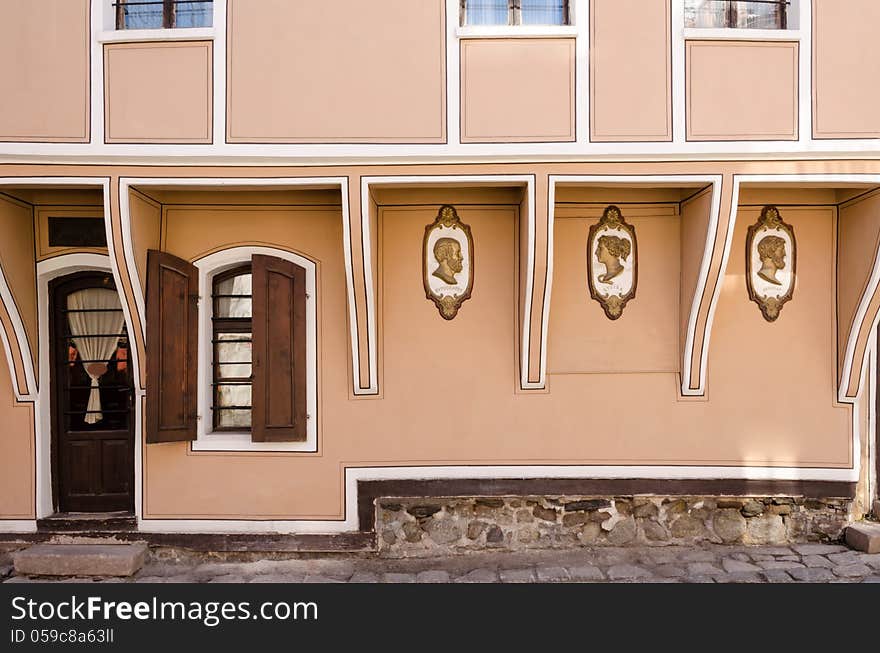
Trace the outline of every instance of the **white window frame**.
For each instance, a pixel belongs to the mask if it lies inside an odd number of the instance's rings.
[[[718,28],[712,27],[684,27],[684,38],[720,39],[737,40],[795,40],[800,37],[801,23],[801,0],[789,0],[785,29],[760,29],[725,27]],[[685,0],[673,0],[681,5],[682,17],[683,21]]]
[[[97,34],[97,42],[102,43],[125,42],[165,41],[214,40],[220,12],[226,12],[226,0],[214,0],[213,6],[212,27],[186,28],[124,29],[116,29],[116,9],[112,4],[117,0],[100,0],[103,6],[102,17],[102,31]],[[221,22],[225,26],[225,17]]]
[[[514,37],[564,37],[577,36],[576,15],[576,3],[580,1],[586,2],[589,0],[568,0],[568,11],[569,25],[524,25],[519,22],[521,18],[513,7],[508,9],[509,15],[514,17],[515,23],[502,25],[462,25],[465,15],[465,9],[462,0],[456,0],[459,8],[459,18],[456,29],[456,34],[459,38]],[[509,5],[513,0],[507,0]]]
[[[317,396],[317,331],[316,266],[315,262],[302,256],[285,250],[260,246],[236,246],[210,254],[194,262],[199,274],[198,347],[198,416],[197,439],[191,443],[193,451],[317,452],[318,415]],[[250,263],[254,254],[272,256],[293,262],[306,270],[306,378],[307,436],[304,442],[252,442],[251,431],[213,431],[213,417],[212,368],[214,349],[211,343],[213,336],[212,322],[213,308],[212,294],[214,277],[222,272]]]

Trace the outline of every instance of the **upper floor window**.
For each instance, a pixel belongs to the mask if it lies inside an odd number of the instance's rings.
[[[685,0],[684,19],[686,28],[735,28],[758,29],[788,29],[788,12],[791,2],[787,0],[758,0],[746,1],[724,0]]]
[[[146,29],[211,27],[213,15],[213,0],[116,0],[113,4],[116,12],[116,29]]]
[[[461,0],[461,26],[488,25],[570,25],[569,0]]]

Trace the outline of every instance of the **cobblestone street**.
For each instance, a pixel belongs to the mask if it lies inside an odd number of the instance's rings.
[[[713,545],[682,547],[608,547],[562,551],[546,551],[523,553],[480,553],[446,558],[396,559],[341,555],[279,560],[266,559],[246,562],[219,562],[197,557],[180,558],[161,550],[153,551],[152,557],[134,577],[123,579],[72,579],[32,578],[13,575],[8,554],[0,554],[0,578],[9,583],[60,582],[211,583],[434,583],[457,582],[473,583],[642,582],[683,583],[790,583],[795,582],[842,583],[880,583],[880,554],[864,554],[840,545],[799,544],[787,546],[735,546]]]

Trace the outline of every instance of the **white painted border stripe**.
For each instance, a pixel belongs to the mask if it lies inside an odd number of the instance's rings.
[[[10,520],[2,519],[0,522],[0,532],[7,533],[29,533],[37,531],[36,520]]]

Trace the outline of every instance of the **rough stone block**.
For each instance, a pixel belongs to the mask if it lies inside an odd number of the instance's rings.
[[[880,524],[859,523],[849,526],[846,530],[846,543],[854,549],[868,553],[880,553]]]
[[[148,547],[144,544],[44,544],[30,547],[15,553],[13,557],[15,569],[18,574],[54,576],[131,576],[141,568],[146,560]]]

